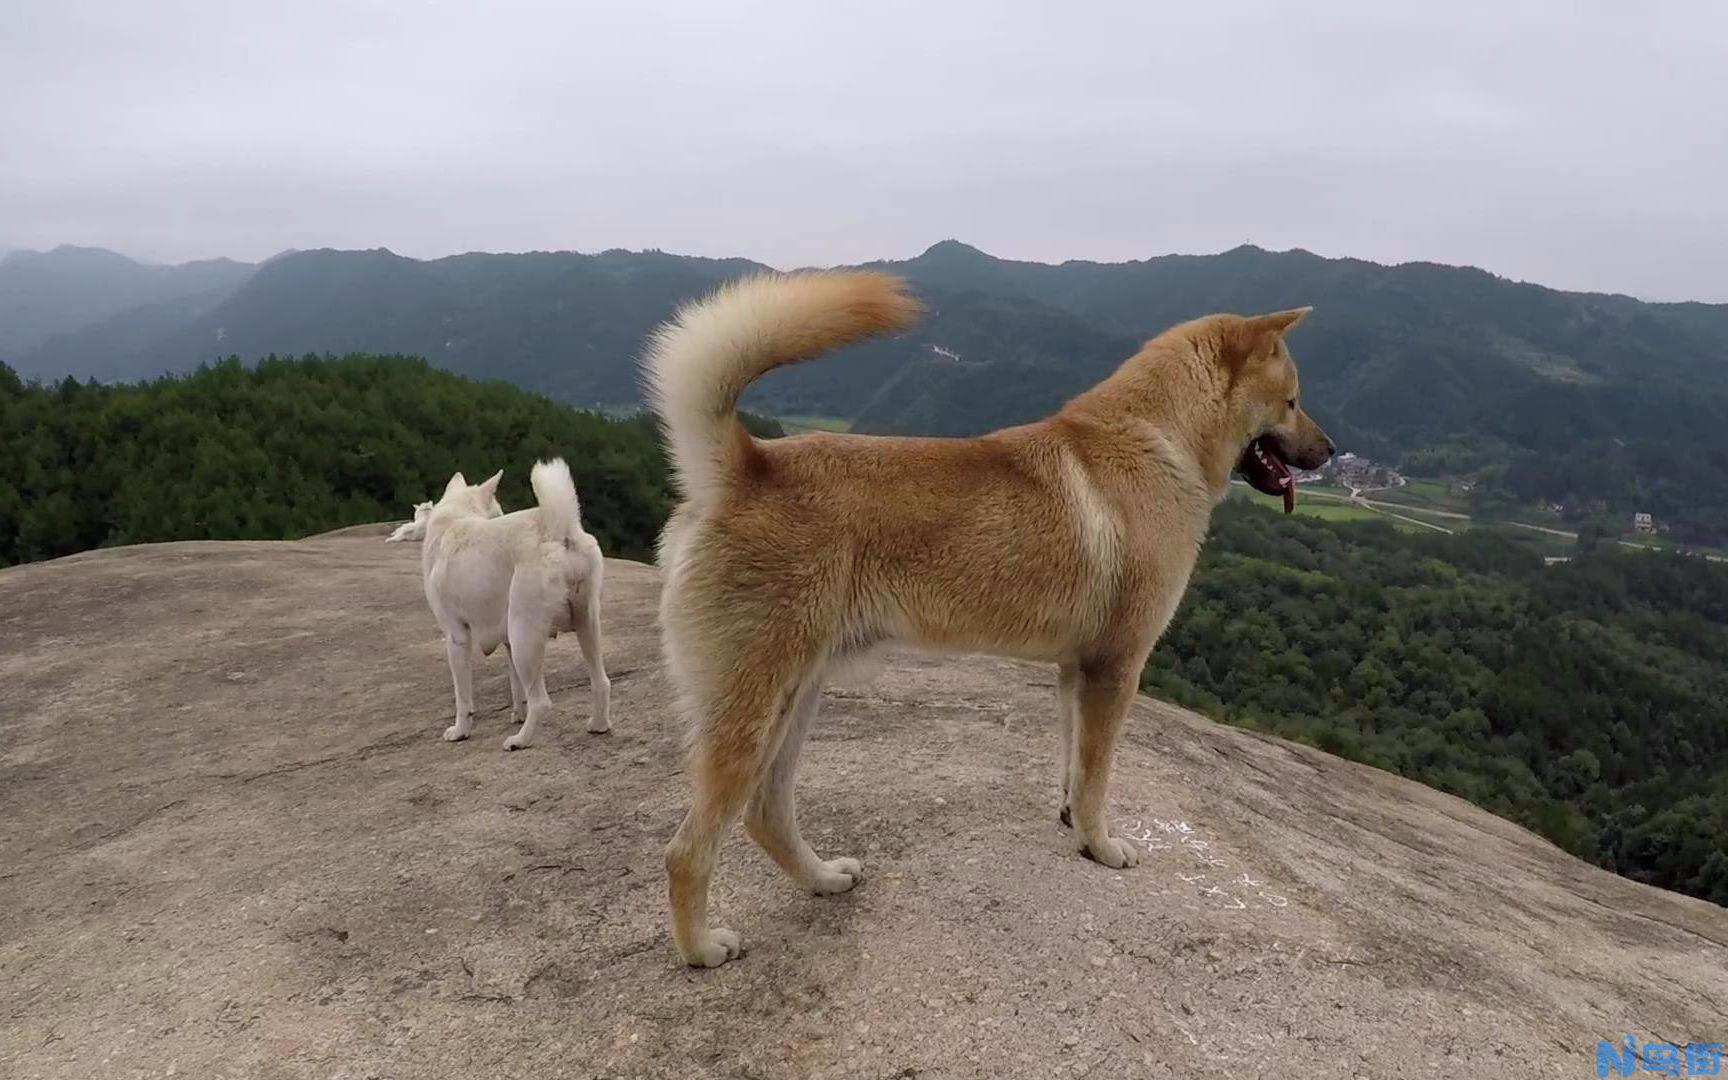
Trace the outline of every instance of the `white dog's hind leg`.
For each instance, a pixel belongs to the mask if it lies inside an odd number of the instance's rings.
[[[609,706],[610,683],[604,667],[600,613],[600,584],[597,575],[588,585],[585,607],[575,629],[589,670],[592,698],[592,715],[586,730],[592,733],[604,733],[610,731]]]
[[[794,783],[801,747],[820,704],[820,684],[814,681],[801,692],[793,704],[782,744],[744,814],[747,832],[779,866],[804,889],[819,896],[850,891],[863,877],[861,865],[855,858],[820,859],[799,831],[796,818]]]
[[[551,711],[551,702],[544,683],[544,657],[548,636],[544,627],[526,625],[512,618],[509,624],[509,639],[511,643],[508,655],[526,695],[526,717],[520,730],[506,739],[503,746],[507,751],[531,746],[541,720]]]
[[[455,702],[455,723],[443,733],[444,740],[453,742],[467,739],[472,729],[473,717],[472,679],[472,641],[466,633],[459,636],[446,634],[447,658],[453,679]]]
[[[506,641],[503,646],[508,670],[511,694],[511,715],[512,723],[521,723],[524,717],[525,701],[525,692],[521,678],[517,671],[510,646]]]

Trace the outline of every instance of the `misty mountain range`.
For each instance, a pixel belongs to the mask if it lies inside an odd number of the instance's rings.
[[[1423,472],[1471,472],[1506,497],[1655,510],[1696,538],[1728,535],[1728,459],[1718,434],[1728,423],[1728,305],[1646,303],[1622,296],[1560,292],[1471,269],[1419,263],[1394,266],[1244,246],[1221,254],[1052,265],[1001,260],[957,241],[943,241],[910,260],[870,264],[907,276],[930,307],[926,319],[905,334],[772,375],[751,392],[750,407],[779,414],[837,416],[862,431],[966,434],[1039,416],[1100,377],[1162,327],[1200,314],[1315,305],[1314,315],[1291,336],[1309,409],[1343,446]],[[681,303],[728,279],[765,268],[748,260],[694,258],[656,252],[469,254],[422,262],[385,251],[291,251],[255,266],[226,260],[152,267],[100,249],[63,247],[44,254],[17,251],[0,260],[0,358],[26,377],[130,380],[183,371],[220,357],[362,352],[413,353],[466,376],[502,379],[583,407],[638,404],[635,361],[646,333]]]

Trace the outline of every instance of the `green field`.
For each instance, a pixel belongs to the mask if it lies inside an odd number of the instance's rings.
[[[1457,512],[1468,512],[1469,504],[1466,498],[1455,492],[1446,482],[1434,480],[1409,480],[1404,486],[1367,494],[1372,498],[1378,498],[1386,501]]]
[[[1361,521],[1386,520],[1397,526],[1407,528],[1415,528],[1404,523],[1389,519],[1368,509],[1334,501],[1304,500],[1299,499],[1296,508],[1297,513],[1329,521]]]
[[[1330,481],[1303,482],[1298,490],[1303,493],[1312,493],[1344,499],[1349,497],[1349,489],[1343,486]]]
[[[1424,531],[1421,526],[1398,520],[1390,515],[1398,514],[1452,533],[1471,527],[1471,521],[1434,512],[1468,513],[1468,505],[1463,499],[1451,493],[1446,483],[1432,480],[1414,480],[1401,487],[1363,491],[1363,497],[1372,502],[1386,504],[1397,509],[1365,510],[1370,514],[1406,530]],[[1342,503],[1349,498],[1349,489],[1332,483],[1317,483],[1302,485],[1301,493],[1317,500],[1334,500]],[[1333,520],[1361,520],[1365,507],[1353,506],[1354,513],[1321,515]]]
[[[1429,512],[1425,509],[1414,506],[1399,504],[1396,510],[1389,511],[1420,521],[1428,523],[1450,532],[1455,532],[1472,527],[1476,524],[1470,519],[1462,519]]]
[[[1477,530],[1494,532],[1535,550],[1544,556],[1570,556],[1576,554],[1576,543],[1573,539],[1497,523],[1487,523],[1473,526]]]
[[[789,434],[793,434],[819,431],[845,433],[850,430],[850,421],[839,417],[807,415],[776,417]]]
[[[1328,521],[1383,521],[1405,531],[1424,531],[1418,526],[1396,520],[1370,509],[1350,504],[1344,495],[1320,485],[1301,485],[1295,510],[1297,514]],[[1279,506],[1279,500],[1256,492],[1241,483],[1232,483],[1228,498],[1240,501],[1275,508]]]

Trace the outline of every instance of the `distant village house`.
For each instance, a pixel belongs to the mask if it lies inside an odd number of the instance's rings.
[[[1317,471],[1298,474],[1298,481],[1329,479],[1348,487],[1360,490],[1382,489],[1401,486],[1405,481],[1395,470],[1350,452],[1344,452]]]

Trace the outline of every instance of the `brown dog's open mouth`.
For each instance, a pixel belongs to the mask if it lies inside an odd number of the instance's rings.
[[[1249,444],[1238,463],[1236,470],[1252,487],[1264,494],[1283,497],[1285,513],[1290,513],[1294,510],[1296,485],[1293,476],[1274,439],[1268,435],[1262,435]]]

